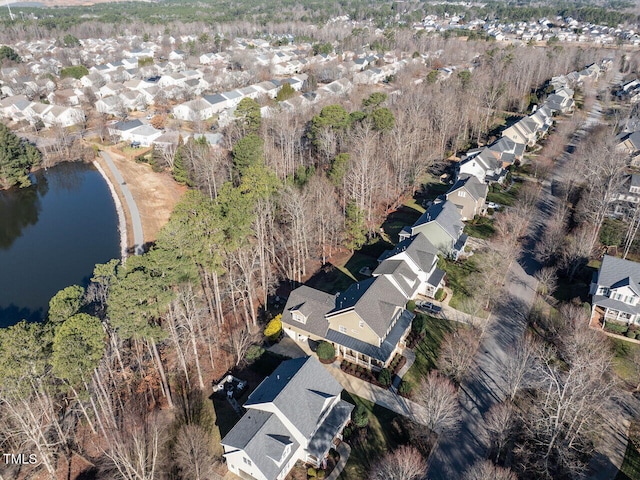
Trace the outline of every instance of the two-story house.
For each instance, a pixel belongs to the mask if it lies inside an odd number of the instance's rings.
[[[438,250],[443,255],[457,258],[463,252],[468,236],[463,233],[464,226],[461,213],[457,206],[451,201],[435,201],[418,219],[412,226],[405,226],[399,234],[400,241],[414,236],[422,232]]]
[[[456,179],[468,175],[476,176],[480,181],[486,183],[503,182],[507,172],[504,170],[501,152],[495,151],[487,147],[480,148],[482,149],[468,151],[465,157],[456,165]]]
[[[387,275],[381,274],[369,279],[353,284],[344,292],[331,295],[306,286],[302,286],[292,291],[282,314],[283,329],[286,334],[299,341],[313,340],[317,341],[324,340],[333,344],[338,354],[348,360],[374,370],[378,370],[389,365],[395,354],[402,351],[414,315],[404,308],[408,298],[405,292],[413,289],[417,284],[417,279],[410,271],[404,270],[405,278],[399,275],[395,282]]]
[[[224,451],[224,457],[230,471],[244,479],[269,480],[279,480],[284,479],[298,459],[319,467],[336,440],[341,438],[342,431],[348,422],[354,406],[340,398],[342,387],[326,369],[312,356],[285,361],[251,393],[244,405],[246,413],[221,441]]]
[[[605,255],[602,261],[600,269],[594,276],[590,290],[592,297],[592,315],[599,315],[607,321],[615,321],[630,324],[640,324],[640,283],[640,264],[635,262]]]
[[[617,191],[612,194],[611,199],[611,214],[617,218],[627,219],[633,216],[637,207],[640,202],[640,175],[636,174],[625,175],[624,180]]]
[[[488,184],[482,183],[476,176],[470,175],[468,176],[461,176],[445,195],[446,200],[452,202],[460,211],[462,221],[463,220],[473,219],[475,215],[479,215],[483,213],[487,194],[488,194]]]
[[[427,238],[423,233],[419,233],[415,236],[404,240],[398,243],[393,249],[385,251],[378,259],[379,263],[379,267],[373,272],[374,276],[386,273],[391,270],[395,273],[396,269],[400,271],[402,267],[398,265],[385,266],[385,264],[392,261],[406,263],[408,268],[417,273],[418,285],[413,296],[408,298],[413,299],[420,295],[434,298],[437,290],[443,286],[445,274],[446,273],[437,267],[438,259],[438,250]]]

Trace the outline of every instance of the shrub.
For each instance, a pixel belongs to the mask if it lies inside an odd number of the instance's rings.
[[[426,321],[424,317],[420,315],[419,315],[414,318],[414,319],[412,323],[412,330],[418,334],[419,334],[425,331],[426,327]]]
[[[399,386],[399,393],[402,395],[408,396],[411,392],[413,387],[412,386],[408,381],[402,380]]]
[[[321,469],[318,469],[317,472],[317,478],[320,480],[324,479],[325,477],[325,471]]]
[[[442,288],[439,288],[436,292],[434,297],[437,301],[441,301],[443,300],[445,296],[445,292],[444,291]]]
[[[609,332],[617,334],[622,335],[626,333],[628,329],[628,326],[624,324],[620,324],[612,322],[605,322],[605,330],[609,331]]]
[[[630,330],[628,330],[625,334],[625,336],[629,338],[634,339],[636,338],[636,333],[634,331]]]
[[[282,323],[281,319],[282,315],[279,314],[271,320],[267,325],[264,330],[264,334],[270,341],[274,341],[278,339],[282,331]]]
[[[377,379],[380,384],[386,387],[388,387],[391,383],[391,372],[386,368],[384,368],[380,370],[380,371]]]
[[[369,415],[367,410],[362,404],[358,404],[354,409],[352,413],[352,420],[355,426],[359,428],[363,428],[367,426],[369,422]]]
[[[335,358],[336,355],[334,346],[330,342],[323,341],[318,344],[316,351],[317,355],[320,360],[331,361]]]
[[[411,300],[407,302],[406,309],[412,312],[415,310],[416,306],[416,305],[415,301]]]
[[[317,476],[317,471],[315,468],[311,467],[307,469],[307,476],[311,478],[313,478]]]
[[[245,357],[248,362],[252,362],[258,359],[259,358],[264,354],[265,350],[264,348],[258,345],[251,345],[247,350]]]

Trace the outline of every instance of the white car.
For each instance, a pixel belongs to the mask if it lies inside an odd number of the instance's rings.
[[[490,208],[494,210],[500,210],[502,207],[503,206],[499,204],[494,202],[487,202],[486,206],[488,207],[486,208]]]

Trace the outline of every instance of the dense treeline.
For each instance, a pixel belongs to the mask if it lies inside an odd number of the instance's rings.
[[[167,1],[153,3],[135,2],[102,3],[88,7],[69,7],[44,10],[24,7],[20,9],[24,15],[11,21],[6,14],[2,18],[5,29],[21,33],[20,38],[26,31],[31,39],[54,35],[64,36],[69,30],[82,31],[80,26],[91,25],[91,29],[98,30],[111,37],[121,32],[121,25],[127,25],[128,30],[139,28],[141,24],[151,27],[158,34],[160,25],[166,27],[166,33],[173,33],[180,24],[203,24],[209,26],[249,22],[259,27],[260,33],[272,33],[274,25],[301,22],[305,24],[324,25],[332,16],[347,15],[351,19],[359,21],[372,21],[377,28],[394,27],[399,28],[406,27],[407,22],[420,21],[428,14],[459,14],[465,18],[498,19],[505,22],[520,21],[536,21],[545,17],[554,22],[556,16],[571,17],[579,21],[614,26],[638,21],[637,15],[625,12],[632,6],[622,1],[600,6],[587,3],[556,3],[545,5],[506,4],[502,2],[488,2],[484,7],[421,3],[413,4],[371,0],[333,0],[329,2],[314,0],[286,0],[280,3],[280,8],[276,9],[268,2],[261,0],[245,0],[241,3],[228,0],[216,0],[200,1],[190,0],[185,2]]]

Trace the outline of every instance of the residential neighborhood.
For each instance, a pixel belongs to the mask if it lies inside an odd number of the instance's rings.
[[[636,6],[625,2],[535,3],[328,1],[316,5],[306,0],[275,6],[264,0],[153,2],[45,0],[41,3],[10,3],[0,11],[0,314],[0,479],[137,480],[577,480],[640,479],[640,32]]]

